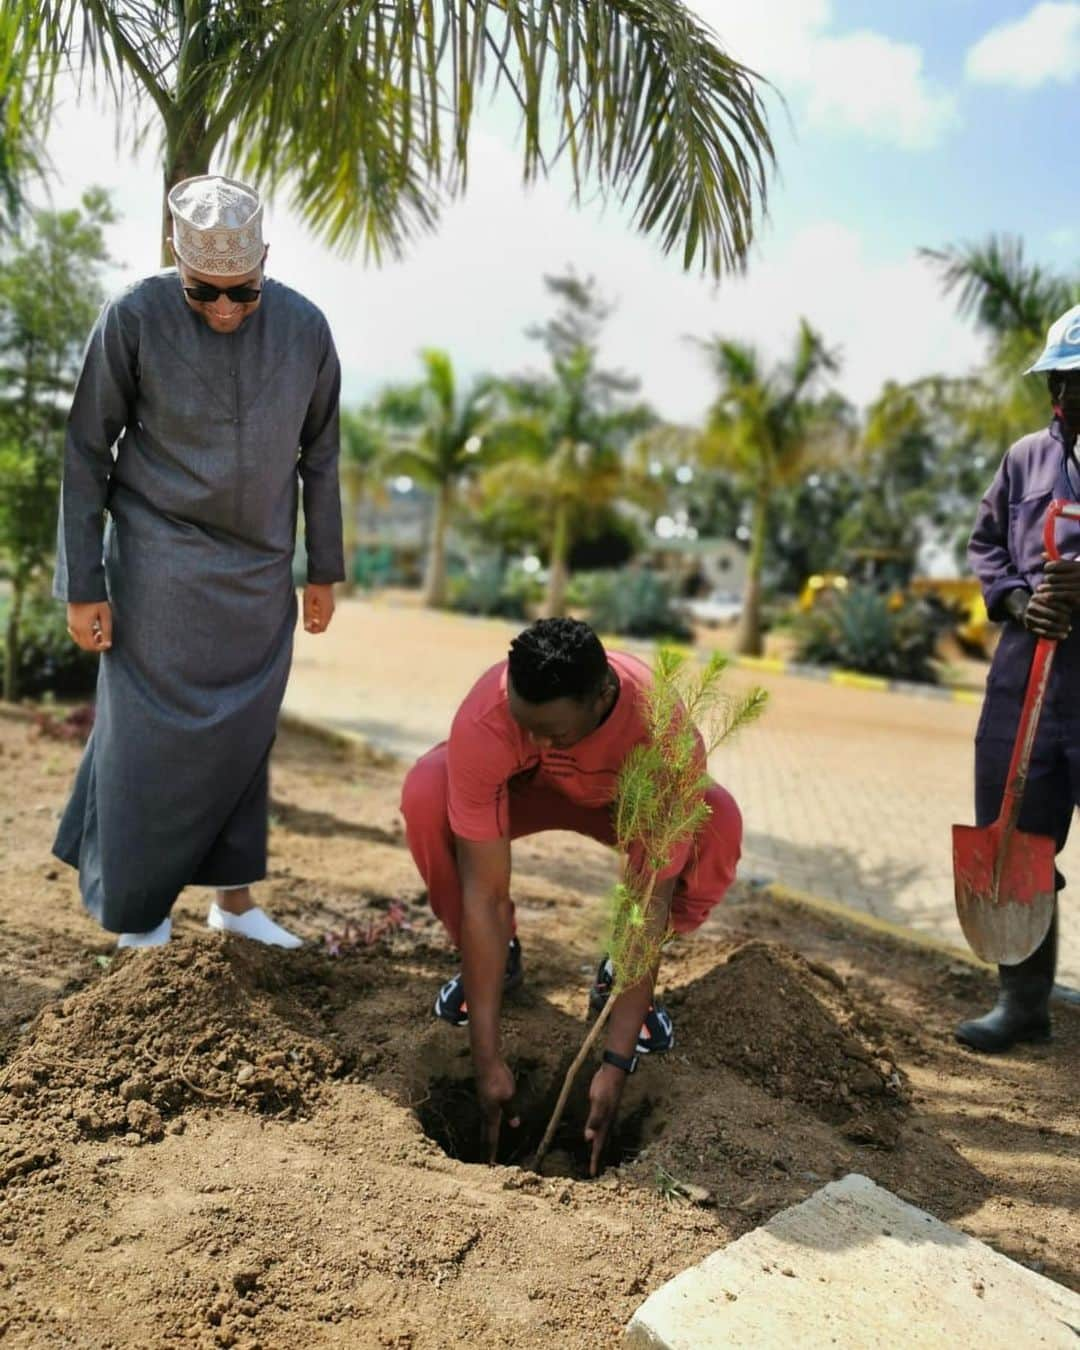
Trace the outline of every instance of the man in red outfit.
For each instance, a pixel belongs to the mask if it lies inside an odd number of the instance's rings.
[[[494,1150],[504,1109],[510,1109],[515,1082],[500,1048],[499,1017],[503,995],[522,981],[522,961],[510,896],[511,840],[547,830],[570,830],[613,845],[612,811],[618,776],[628,752],[648,736],[643,696],[652,682],[649,668],[631,655],[606,650],[585,623],[563,618],[536,622],[512,642],[509,657],[482,675],[459,708],[448,740],[421,757],[406,778],[401,801],[410,851],[426,884],[431,905],[462,954],[462,971],[439,990],[434,1013],[454,1025],[468,1026],[478,1088]],[[741,816],[731,795],[714,783],[705,795],[712,814],[697,836],[679,849],[660,878],[658,921],[682,934],[697,929],[730,887],[740,854]],[[604,1062],[592,1080],[586,1138],[592,1145],[593,1171],[614,1120],[627,1074],[635,1070],[638,1054],[664,1052],[675,1042],[670,1015],[653,998],[654,974],[620,994],[609,1021]],[[614,973],[605,957],[589,999],[594,1012],[605,1006]]]

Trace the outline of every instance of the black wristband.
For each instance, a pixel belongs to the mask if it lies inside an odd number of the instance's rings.
[[[632,1074],[636,1071],[638,1064],[638,1057],[635,1055],[628,1058],[620,1055],[610,1050],[605,1050],[602,1057],[604,1063],[618,1068],[628,1075]]]

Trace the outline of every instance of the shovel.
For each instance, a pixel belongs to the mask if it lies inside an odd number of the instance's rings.
[[[999,814],[994,824],[980,828],[957,825],[952,826],[955,902],[961,928],[974,953],[987,962],[1006,965],[1020,964],[1038,948],[1049,930],[1055,906],[1055,839],[1017,829],[1034,744],[1057,645],[1054,639],[1040,638],[1036,645]],[[1059,517],[1080,521],[1080,503],[1055,499],[1048,509],[1044,529],[1044,548],[1051,559],[1059,558],[1054,530]]]

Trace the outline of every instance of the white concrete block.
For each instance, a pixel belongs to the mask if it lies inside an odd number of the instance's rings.
[[[1080,1296],[1009,1259],[898,1198],[861,1175],[853,1174],[820,1190],[662,1286],[643,1303],[627,1327],[624,1344],[634,1350],[922,1350],[1080,1350]]]

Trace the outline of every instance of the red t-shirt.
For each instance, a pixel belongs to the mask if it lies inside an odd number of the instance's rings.
[[[613,804],[620,769],[630,749],[648,738],[643,695],[652,685],[651,669],[632,655],[609,651],[607,660],[621,682],[616,704],[604,722],[587,737],[568,749],[540,749],[510,715],[507,690],[508,662],[501,662],[483,674],[461,704],[453,722],[448,743],[449,817],[452,833],[467,841],[487,841],[509,836],[508,783],[518,775],[527,774],[536,786],[546,788],[586,807],[601,808]],[[672,862],[680,864],[689,849],[689,843]]]

